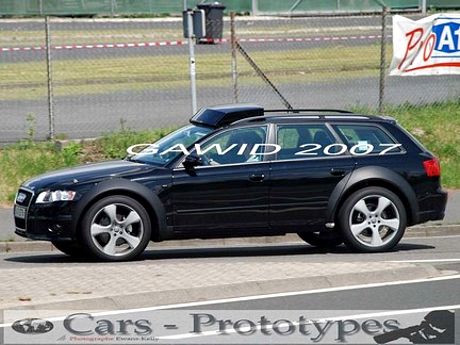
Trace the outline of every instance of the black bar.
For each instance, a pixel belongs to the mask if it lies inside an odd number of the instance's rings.
[[[353,114],[355,114],[351,111],[350,111],[339,109],[265,109],[264,111],[265,113],[286,112],[290,113],[311,112],[332,113]]]

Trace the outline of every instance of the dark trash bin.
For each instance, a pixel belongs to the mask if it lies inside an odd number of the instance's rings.
[[[205,11],[206,19],[206,36],[199,41],[199,43],[217,43],[213,41],[222,39],[223,35],[223,13],[226,7],[217,1],[212,3],[203,3],[197,5],[198,9]]]

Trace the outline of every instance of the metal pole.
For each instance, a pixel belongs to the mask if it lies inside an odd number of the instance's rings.
[[[252,0],[252,15],[257,16],[258,14],[258,0]]]
[[[233,90],[234,98],[234,102],[237,103],[239,102],[238,98],[238,82],[237,59],[236,37],[235,28],[235,13],[231,11],[230,16],[231,39],[231,53],[232,61],[231,66],[232,74]]]
[[[115,1],[117,0],[111,0],[111,16],[114,17],[115,15],[115,10],[116,6]]]
[[[421,0],[421,10],[422,14],[426,14],[427,10],[427,0]]]
[[[43,0],[39,0],[39,15],[42,16],[43,14]]]
[[[48,98],[48,104],[49,126],[49,139],[54,141],[55,135],[55,123],[54,112],[53,89],[52,73],[51,54],[51,44],[49,24],[49,16],[45,16],[45,25],[46,47],[46,60],[47,64]]]
[[[385,87],[386,65],[386,23],[387,7],[383,5],[382,10],[382,23],[381,32],[380,67],[379,90],[379,98],[378,109],[379,113],[383,112],[384,106]]]
[[[266,82],[270,87],[278,96],[287,109],[292,110],[293,108],[291,104],[289,102],[281,93],[278,89],[269,79],[264,72],[260,69],[256,63],[249,55],[245,50],[240,44],[237,40],[235,43],[236,47],[241,54],[250,65],[264,82]]]
[[[188,36],[189,56],[189,65],[191,86],[192,106],[192,111],[194,115],[197,111],[197,105],[196,82],[196,66],[195,53],[194,38],[193,19],[192,15],[194,11],[190,11],[186,8],[187,6],[187,2],[188,1],[184,0],[184,10],[187,11],[187,19],[189,38]]]

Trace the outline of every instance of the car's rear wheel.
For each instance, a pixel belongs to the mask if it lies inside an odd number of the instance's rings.
[[[327,233],[313,232],[299,232],[298,235],[300,238],[312,246],[322,248],[333,248],[342,244],[343,243],[343,239],[341,234],[336,232],[328,231]]]
[[[60,251],[72,257],[76,257],[81,258],[86,257],[88,254],[85,248],[80,244],[76,242],[70,241],[52,241],[52,244]]]
[[[347,198],[340,210],[338,218],[340,227],[342,230],[344,240],[347,246],[354,250],[362,252],[377,252],[390,250],[398,244],[404,234],[407,222],[406,211],[403,204],[397,195],[389,190],[381,187],[368,187],[357,191]]]
[[[130,260],[138,256],[143,252],[151,238],[151,226],[148,214],[144,207],[135,199],[125,196],[109,196],[97,202],[89,208],[82,221],[82,238],[85,245],[92,254],[98,258],[110,261],[119,261]]]

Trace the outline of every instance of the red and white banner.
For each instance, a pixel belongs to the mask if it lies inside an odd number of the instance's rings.
[[[406,76],[427,75],[460,74],[460,14],[436,14],[417,21],[415,21],[396,14],[393,18],[393,58],[390,69],[390,75]]]

